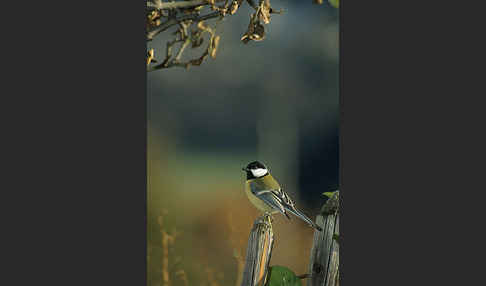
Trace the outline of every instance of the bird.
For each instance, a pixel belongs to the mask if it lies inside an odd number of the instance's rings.
[[[270,173],[268,168],[262,163],[258,161],[252,161],[245,167],[241,169],[246,172],[245,192],[251,203],[258,209],[266,214],[271,214],[280,213],[286,216],[290,220],[289,213],[303,220],[316,230],[321,231],[323,229],[300,211],[296,209],[294,202],[292,200]]]

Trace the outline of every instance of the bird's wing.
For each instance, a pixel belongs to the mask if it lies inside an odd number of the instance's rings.
[[[280,189],[276,189],[258,190],[256,185],[251,185],[251,191],[256,197],[260,199],[269,206],[274,209],[277,210],[284,215],[289,219],[290,219],[290,217],[285,210],[287,206],[286,204],[287,202],[285,198],[280,195],[281,193]]]
[[[254,195],[260,199],[272,208],[277,210],[289,218],[289,217],[285,210],[284,203],[281,198],[277,194],[281,191],[279,190],[271,189],[261,190],[257,190],[259,186],[252,184],[249,186],[251,187],[251,191]]]
[[[306,222],[311,226],[315,228],[320,231],[322,231],[322,228],[319,226],[313,221],[305,215],[305,214],[295,208],[295,207],[291,209],[287,209],[285,210],[296,216],[300,218]]]
[[[278,195],[282,198],[284,209],[294,215],[300,218],[306,222],[313,227],[322,232],[322,228],[309,218],[303,213],[296,208],[294,203],[287,194],[287,193],[280,189],[280,194]]]
[[[291,199],[286,192],[284,192],[281,188],[277,190],[273,190],[274,195],[278,197],[282,203],[285,209],[286,208],[292,209],[295,208],[294,203]]]
[[[297,210],[294,203],[287,193],[280,188],[279,189],[257,190],[258,189],[256,185],[251,185],[251,190],[253,194],[262,200],[267,204],[273,208],[278,210],[283,214],[290,220],[290,215],[289,217],[288,212],[294,215],[303,220],[316,229],[322,232],[322,228],[314,222],[303,213],[301,211]]]

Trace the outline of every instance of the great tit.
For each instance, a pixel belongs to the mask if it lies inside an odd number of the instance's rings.
[[[309,218],[301,212],[296,209],[294,203],[285,191],[283,191],[278,182],[274,179],[265,165],[257,161],[249,163],[245,168],[241,169],[245,171],[247,176],[245,184],[245,191],[251,203],[260,210],[266,213],[274,214],[275,213],[281,213],[287,217],[290,220],[288,213],[290,213],[305,221],[312,227],[322,232],[322,229]]]

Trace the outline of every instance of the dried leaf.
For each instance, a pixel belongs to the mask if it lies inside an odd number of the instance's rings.
[[[266,24],[269,24],[270,22],[270,11],[272,10],[269,0],[264,0],[266,1],[262,1],[257,12],[260,20]]]
[[[237,10],[241,5],[244,0],[233,0],[230,6],[230,13],[231,15],[235,14]]]
[[[235,14],[239,7],[238,2],[236,1],[232,1],[230,8],[230,13],[231,15]]]
[[[161,23],[161,19],[160,21],[161,15],[161,14],[159,11],[155,10],[153,11],[151,11],[147,16],[147,30],[149,30],[160,25]]]
[[[257,14],[252,14],[250,17],[250,21],[247,32],[243,35],[241,39],[245,44],[249,42],[251,40],[256,41],[260,41],[264,40],[265,36],[265,31],[264,27],[255,16]]]
[[[254,32],[251,36],[250,34],[250,38],[255,41],[260,41],[264,40],[265,36],[264,26],[259,23],[257,23],[255,27]]]
[[[220,37],[221,36],[217,36],[213,38],[215,39],[211,42],[211,54],[210,54],[213,59],[216,57],[216,53],[219,45]]]
[[[156,62],[153,60],[154,56],[154,49],[152,49],[148,51],[147,57],[146,61],[147,59],[147,66],[152,62]]]
[[[206,27],[204,21],[200,21],[197,26],[198,28],[202,30],[206,30],[207,29],[207,25]]]

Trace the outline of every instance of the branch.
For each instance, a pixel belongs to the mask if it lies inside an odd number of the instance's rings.
[[[177,18],[173,18],[165,22],[153,29],[147,33],[147,41],[151,41],[155,36],[182,21],[191,20],[195,22],[199,22],[205,20],[213,18],[215,18],[221,15],[221,13],[219,12],[213,12],[202,16],[193,14],[187,15],[182,16]]]
[[[147,7],[152,8],[159,9],[161,10],[168,9],[185,8],[198,6],[203,5],[210,4],[208,0],[191,0],[187,1],[168,2],[154,1],[157,3],[147,2]],[[214,2],[222,2],[226,0],[224,0],[214,0]]]
[[[162,63],[152,66],[151,63],[158,63],[154,58],[154,52],[149,51],[146,58],[147,66],[147,71],[152,71],[172,67],[183,67],[187,68],[191,65],[198,66],[209,56],[215,58],[219,43],[221,37],[216,35],[214,30],[227,14],[234,15],[243,2],[247,2],[256,12],[250,15],[250,23],[247,31],[240,40],[247,44],[250,40],[257,41],[262,41],[265,37],[265,29],[263,24],[270,24],[270,14],[279,14],[283,12],[272,9],[270,4],[270,0],[187,0],[164,2],[161,0],[146,0],[147,12],[146,37],[147,41],[151,41],[158,35],[176,25],[181,25],[183,32],[177,31],[174,35],[180,34],[180,38],[167,42],[166,58]],[[199,47],[202,43],[201,32],[192,31],[190,36],[187,31],[192,24],[197,24],[198,28],[211,35],[209,43],[204,53],[199,57],[186,62],[180,62],[183,54],[191,43],[193,49]],[[218,19],[214,28],[210,28],[204,25],[204,21],[217,17]],[[179,50],[173,58],[172,54],[173,46],[177,43],[181,43]],[[207,6],[213,12],[208,12],[204,15],[201,15],[202,9]],[[224,2],[221,6],[215,4]]]
[[[218,48],[220,37],[216,35],[214,28],[204,25],[204,21],[200,21],[197,26],[198,31],[193,31],[189,34],[188,30],[192,23],[192,21],[188,21],[179,23],[180,29],[175,34],[181,36],[178,40],[177,35],[174,40],[167,42],[166,57],[162,63],[151,67],[147,66],[147,71],[151,71],[173,67],[182,67],[187,69],[190,66],[199,66],[209,55],[214,59]],[[210,34],[209,43],[203,54],[199,57],[185,62],[180,61],[182,54],[187,47],[192,41],[192,48],[196,48],[200,46],[203,39],[200,37],[206,32]],[[179,42],[183,42],[174,59],[172,57],[172,50],[174,45]]]
[[[312,276],[313,275],[309,274],[305,273],[307,274],[298,275],[297,278],[302,279],[312,278]]]
[[[184,39],[185,39],[181,47],[176,56],[174,61],[177,62],[179,62],[183,52],[184,52],[185,48],[190,44],[191,40],[191,39],[188,35],[187,29],[190,24],[190,23],[187,25],[183,23],[185,22],[181,22],[181,38]]]

